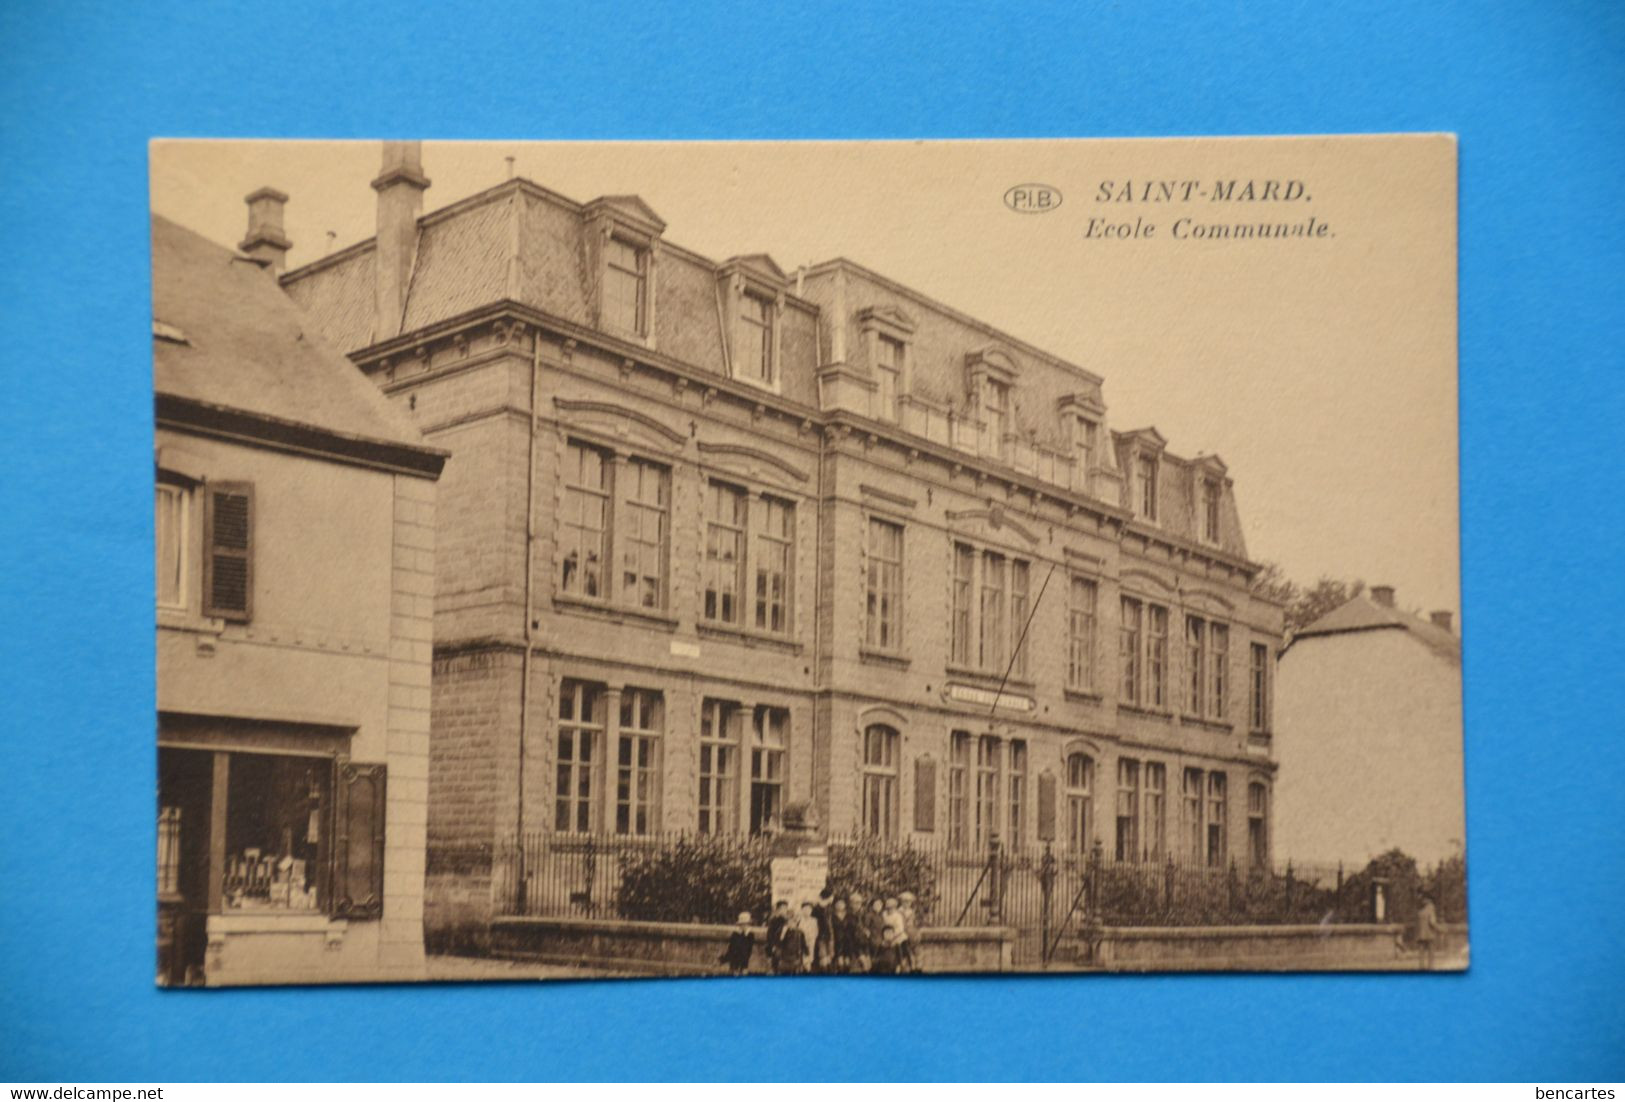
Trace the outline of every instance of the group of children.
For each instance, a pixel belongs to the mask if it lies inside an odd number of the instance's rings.
[[[847,898],[838,898],[827,886],[816,903],[805,901],[795,913],[787,901],[778,901],[766,926],[764,951],[771,973],[783,975],[809,974],[903,974],[919,972],[916,896],[906,891],[890,897],[877,896],[867,903],[863,893],[855,890]],[[755,943],[750,912],[742,912],[722,960],[735,976],[747,973]]]

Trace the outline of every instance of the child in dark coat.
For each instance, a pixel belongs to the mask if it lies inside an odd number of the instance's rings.
[[[737,918],[738,926],[731,934],[727,948],[719,961],[728,965],[730,974],[736,976],[744,975],[748,970],[754,946],[754,933],[749,929],[752,919],[750,912],[740,912]]]

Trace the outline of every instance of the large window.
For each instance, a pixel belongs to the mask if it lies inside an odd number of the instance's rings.
[[[777,830],[780,825],[783,803],[786,737],[789,716],[785,709],[758,706],[753,717],[750,768],[750,813],[749,832],[754,835]]]
[[[1255,732],[1267,732],[1269,728],[1268,694],[1269,688],[1269,648],[1267,644],[1254,642],[1250,646],[1250,679],[1251,683],[1250,716],[1250,729]]]
[[[1223,772],[1212,771],[1207,774],[1206,856],[1209,867],[1222,867],[1226,861],[1227,849],[1227,777]]]
[[[560,687],[555,773],[555,806],[554,829],[563,832],[588,832],[597,828],[593,797],[595,773],[604,731],[603,695],[601,686],[565,679]]]
[[[1091,758],[1079,751],[1068,755],[1066,763],[1067,840],[1069,853],[1084,854],[1089,849],[1092,832],[1092,811],[1094,764]]]
[[[866,645],[877,650],[895,652],[902,646],[903,529],[901,525],[877,518],[869,518],[867,534],[866,620]]]
[[[1074,576],[1070,581],[1069,598],[1069,610],[1068,687],[1085,692],[1096,691],[1095,663],[1095,643],[1098,590],[1097,583],[1089,579]]]
[[[981,735],[976,742],[973,837],[974,845],[979,849],[987,847],[993,832],[998,830],[1000,743],[995,736]]]
[[[984,670],[1002,672],[1006,662],[1006,573],[1007,561],[1004,555],[985,550],[981,556],[981,578],[979,612],[978,666]]]
[[[753,499],[744,490],[713,480],[705,488],[705,538],[701,619],[711,624],[743,629],[748,626],[773,635],[789,635],[793,621],[792,588],[794,569],[795,506],[790,502],[766,495]]]
[[[156,486],[155,517],[156,564],[157,568],[156,587],[157,605],[162,608],[184,608],[187,603],[188,516],[190,508],[190,495],[184,486],[160,481]]]
[[[1166,819],[1167,773],[1164,763],[1146,762],[1143,768],[1143,846],[1148,860],[1161,861],[1166,855]]]
[[[1146,701],[1152,708],[1166,708],[1168,704],[1168,679],[1169,613],[1167,607],[1152,604],[1147,606],[1147,647],[1146,666],[1148,677]]]
[[[622,493],[624,529],[618,536],[623,564],[622,596],[632,604],[647,609],[662,609],[666,603],[666,565],[668,558],[669,523],[669,472],[664,468],[639,460],[630,460],[622,469],[625,486]]]
[[[333,765],[320,759],[254,754],[231,754],[226,805],[225,856],[222,904],[227,911],[256,909],[318,911],[326,908],[319,858],[323,852],[322,834],[329,806]]]
[[[1002,675],[1008,670],[1020,678],[1028,673],[1023,634],[1030,605],[1030,563],[990,550],[979,551],[965,543],[954,543],[950,661],[993,675]]]
[[[754,624],[757,629],[775,634],[788,633],[790,626],[790,592],[792,573],[794,530],[794,505],[772,497],[763,497],[756,503],[753,559],[754,577]]]
[[[1188,615],[1186,621],[1187,656],[1186,661],[1187,711],[1191,716],[1221,720],[1226,716],[1228,691],[1229,629],[1227,625]]]
[[[660,823],[659,804],[661,785],[660,762],[660,738],[663,728],[663,699],[658,692],[627,687],[621,696],[617,750],[615,804],[615,833],[641,836],[657,831]]]
[[[1229,628],[1226,624],[1214,622],[1209,625],[1209,648],[1208,693],[1209,717],[1222,722],[1227,718],[1229,699]]]
[[[1144,610],[1143,601],[1124,596],[1121,600],[1121,612],[1119,626],[1119,663],[1122,680],[1121,687],[1121,696],[1124,703],[1133,704],[1141,703],[1143,687],[1143,668],[1141,662]]]
[[[774,301],[768,297],[747,291],[740,298],[741,341],[736,360],[736,370],[741,377],[761,384],[772,385],[775,379],[774,348],[774,328],[776,309]]]
[[[730,625],[742,624],[745,535],[747,498],[743,491],[712,481],[707,488],[705,568],[705,589],[702,615],[704,619]]]
[[[1005,740],[990,734],[977,735],[957,730],[950,735],[949,760],[949,844],[955,848],[985,849],[996,834],[1011,849],[1025,845],[1029,787],[1029,746],[1024,739]]]
[[[1185,859],[1197,864],[1203,863],[1205,856],[1204,798],[1205,774],[1201,769],[1187,768],[1182,772],[1181,800],[1182,816],[1185,831],[1184,854]]]
[[[1117,764],[1115,859],[1120,862],[1132,862],[1140,859],[1139,832],[1140,762],[1132,759],[1120,758]]]
[[[949,769],[948,774],[949,846],[959,848],[965,845],[969,836],[969,777],[973,737],[968,732],[956,731],[950,737]]]
[[[1008,841],[1009,848],[1019,851],[1025,843],[1026,800],[1028,759],[1027,743],[1023,740],[1012,740],[1009,745],[1009,769],[1007,781]]]
[[[954,547],[951,627],[952,631],[951,655],[954,662],[964,666],[972,665],[972,647],[971,632],[973,620],[972,607],[976,559],[974,550],[967,545],[955,543]]]
[[[606,245],[606,266],[603,296],[603,317],[606,328],[639,336],[647,334],[647,292],[648,250],[617,236],[611,236]]]
[[[609,559],[610,461],[603,451],[572,441],[566,449],[560,535],[562,573],[559,585],[563,593],[594,599],[608,599],[605,565]]]
[[[702,701],[700,738],[698,831],[703,834],[722,834],[736,829],[738,810],[739,707],[734,703],[708,698]]]
[[[874,837],[891,838],[896,836],[899,816],[898,749],[899,735],[894,729],[881,725],[871,725],[864,730],[860,807],[862,829]]]
[[[905,344],[898,339],[884,335],[878,335],[876,339],[877,360],[875,373],[876,389],[874,415],[880,420],[896,421],[898,416],[898,398],[900,394],[905,352]]]
[[[560,593],[605,603],[612,599],[640,608],[657,609],[666,607],[670,532],[670,473],[667,468],[635,457],[617,464],[607,451],[573,440],[566,447],[563,471],[563,496],[559,528]],[[617,593],[611,593],[616,581],[611,550],[611,532],[619,551],[621,567]],[[616,523],[610,522],[619,501]]]
[[[1248,838],[1249,860],[1252,867],[1263,869],[1269,865],[1268,829],[1268,804],[1269,794],[1266,784],[1255,781],[1248,784]]]
[[[1119,652],[1122,698],[1124,703],[1160,709],[1167,707],[1168,653],[1168,612],[1167,607],[1124,596],[1121,601],[1121,618],[1119,628]]]

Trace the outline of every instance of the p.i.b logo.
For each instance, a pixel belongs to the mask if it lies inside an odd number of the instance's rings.
[[[1021,214],[1041,214],[1053,212],[1062,204],[1062,193],[1055,187],[1039,183],[1024,183],[1010,187],[1004,194],[1004,204],[1012,211]]]

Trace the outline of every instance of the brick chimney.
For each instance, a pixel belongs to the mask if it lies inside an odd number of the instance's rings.
[[[284,235],[284,206],[289,198],[285,193],[269,187],[263,187],[245,196],[248,213],[248,225],[246,237],[238,246],[240,251],[263,264],[277,275],[285,269],[286,254],[292,244]]]
[[[1445,610],[1435,610],[1430,613],[1431,622],[1436,626],[1448,632],[1453,632],[1453,615],[1451,611]]]
[[[1372,600],[1378,605],[1385,608],[1395,608],[1395,588],[1391,586],[1371,586],[1369,592]]]
[[[418,219],[422,212],[423,194],[431,182],[422,172],[420,141],[384,141],[382,145],[382,162],[380,174],[371,184],[377,193],[374,342],[383,341],[399,335],[418,244]]]

